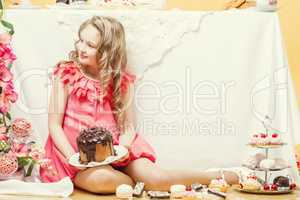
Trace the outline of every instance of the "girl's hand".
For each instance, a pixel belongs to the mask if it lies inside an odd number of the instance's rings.
[[[119,140],[119,144],[127,148],[127,149],[131,149],[130,148],[133,142],[135,136],[136,135],[131,132],[126,132],[128,133],[125,133],[121,135],[120,134]]]

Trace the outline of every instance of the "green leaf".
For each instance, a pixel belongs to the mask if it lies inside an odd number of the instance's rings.
[[[22,167],[23,167],[29,164],[30,162],[30,160],[33,160],[29,157],[18,157],[18,165]]]
[[[3,13],[3,7],[2,0],[0,0],[0,19],[2,19]]]
[[[12,24],[6,21],[2,20],[1,19],[1,24],[8,29],[9,29],[9,32],[12,36],[14,33],[14,28]]]
[[[6,115],[6,116],[10,121],[12,119],[10,113],[7,112]]]
[[[25,175],[23,176],[27,177],[32,175],[31,174],[35,164],[34,162],[31,162],[26,172],[26,169],[25,171]]]
[[[11,63],[9,63],[7,67],[8,67],[9,71],[12,67],[14,65]]]

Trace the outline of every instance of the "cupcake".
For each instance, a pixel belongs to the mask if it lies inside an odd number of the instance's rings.
[[[30,122],[24,119],[20,118],[16,119],[12,122],[11,128],[12,126],[12,133],[17,137],[22,137],[20,138],[26,137],[30,135],[32,130],[32,127]]]
[[[221,178],[217,178],[219,179],[215,179],[211,180],[210,185],[209,183],[209,188],[210,188],[217,191],[223,192],[227,192],[227,190],[229,187],[229,186],[225,180]]]

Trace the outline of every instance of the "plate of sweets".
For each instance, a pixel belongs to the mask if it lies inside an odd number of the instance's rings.
[[[285,143],[284,143],[280,135],[281,134],[275,133],[270,134],[264,133],[261,133],[257,134],[253,134],[250,140],[250,141],[249,145],[253,147],[262,148],[273,148],[282,147],[280,146],[287,144]]]
[[[287,163],[284,159],[278,158],[271,159],[267,159],[266,156],[261,153],[257,153],[254,155],[250,156],[243,162],[242,166],[245,167],[246,167],[252,170],[259,171],[279,171],[285,169],[292,167],[291,166],[287,164]]]
[[[129,153],[126,147],[119,145],[113,145],[113,138],[110,132],[103,128],[94,127],[82,130],[76,140],[78,149],[79,152],[73,155],[69,160],[69,164],[75,167],[80,168],[86,168],[107,165],[122,159]]]
[[[257,177],[253,175],[254,176],[249,176],[244,180],[240,182],[240,185],[235,186],[234,189],[241,192],[256,194],[268,194],[272,195],[281,194],[285,194],[293,192],[296,188],[296,184],[291,182],[290,178],[283,176],[278,176],[274,179],[272,183],[262,183]]]

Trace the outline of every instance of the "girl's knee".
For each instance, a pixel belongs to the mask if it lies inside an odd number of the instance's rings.
[[[133,182],[130,177],[129,177],[124,174],[124,175],[117,171],[111,170],[99,170],[97,171],[92,173],[78,174],[74,180],[75,186],[88,191],[90,192],[102,194],[110,194],[115,193],[116,187],[121,184],[126,184],[133,185]]]
[[[116,188],[115,180],[110,177],[106,175],[101,176],[103,177],[93,177],[89,184],[92,191],[91,192],[103,194],[107,194],[114,193]]]

